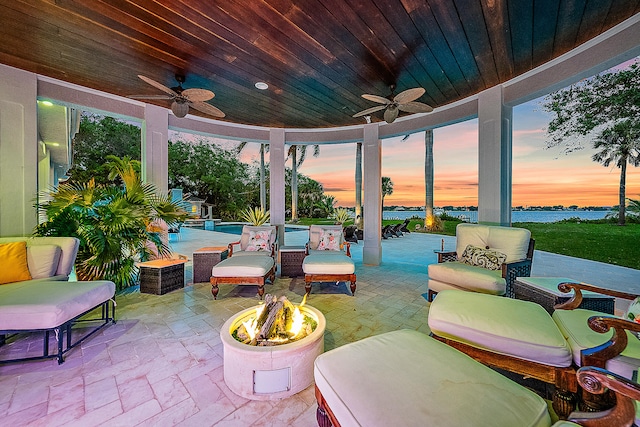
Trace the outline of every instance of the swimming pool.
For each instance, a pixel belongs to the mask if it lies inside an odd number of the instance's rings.
[[[214,231],[232,234],[241,235],[242,233],[243,224],[216,224],[212,231]],[[305,228],[293,227],[285,226],[285,232],[300,231],[307,231],[309,228]]]

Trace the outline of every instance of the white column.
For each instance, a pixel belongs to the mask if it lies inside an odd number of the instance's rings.
[[[496,86],[480,93],[478,99],[479,153],[478,223],[496,225],[511,226],[512,185],[512,108],[503,104],[503,86]]]
[[[382,209],[381,178],[381,142],[378,135],[378,124],[364,124],[363,149],[364,164],[363,171],[364,201],[364,230],[363,253],[363,263],[369,265],[379,265],[382,258],[381,236],[382,218],[381,207]]]
[[[0,236],[29,236],[37,224],[37,209],[33,206],[37,198],[38,156],[37,105],[37,78],[35,74],[0,64],[0,126]]]
[[[285,203],[285,130],[281,128],[270,128],[269,145],[270,195],[270,206],[269,208],[271,225],[276,225],[279,229],[278,241],[280,246],[284,245]]]
[[[142,132],[142,180],[155,186],[159,193],[165,196],[168,192],[168,109],[150,104],[145,104],[144,122]]]

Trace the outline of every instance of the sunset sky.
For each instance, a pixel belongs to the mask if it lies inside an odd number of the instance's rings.
[[[552,117],[540,110],[543,97],[513,108],[513,179],[512,206],[576,205],[580,206],[613,206],[618,204],[620,171],[616,166],[605,167],[590,158],[595,152],[589,145],[581,151],[565,154],[558,148],[545,150],[546,128]],[[478,206],[478,123],[475,119],[434,130],[434,205],[439,206]],[[424,132],[413,134],[403,143],[400,137],[382,140],[382,174],[391,178],[394,184],[394,193],[385,198],[385,205],[421,206],[425,205],[424,162]],[[355,143],[348,144],[321,145],[319,158],[313,158],[311,146],[306,159],[299,171],[324,185],[325,193],[335,196],[338,206],[351,207],[355,201]],[[640,168],[627,166],[626,197],[640,200]],[[258,159],[259,144],[251,144],[245,150],[242,160],[250,162]],[[633,61],[629,61],[615,68],[627,67]],[[290,168],[290,159],[285,163]]]
[[[566,155],[559,149],[545,149],[546,127],[550,119],[541,109],[539,99],[513,108],[513,206],[549,205],[608,206],[617,205],[620,171],[617,167],[605,167],[591,160],[594,150],[589,148]],[[434,130],[434,202],[436,206],[477,206],[478,158],[478,142],[477,119]],[[424,133],[416,133],[403,142],[400,137],[382,140],[382,174],[391,178],[394,184],[394,193],[385,198],[385,205],[424,206],[425,200],[424,169]],[[313,158],[311,147],[300,172],[322,183],[326,193],[336,197],[338,206],[353,207],[355,199],[355,144],[321,145],[319,158]],[[640,199],[640,168],[629,167],[627,174],[627,197]],[[249,147],[244,160],[258,159],[258,145]]]

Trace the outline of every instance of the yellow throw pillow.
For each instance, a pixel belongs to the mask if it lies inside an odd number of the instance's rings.
[[[0,264],[3,266],[0,269],[0,284],[4,284],[32,279],[28,267],[27,259],[26,242],[22,241],[23,242],[17,242],[2,244],[0,244]]]

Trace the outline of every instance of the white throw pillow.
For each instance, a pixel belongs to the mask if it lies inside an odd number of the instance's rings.
[[[498,251],[480,248],[472,245],[467,245],[463,253],[460,261],[468,265],[477,266],[491,270],[500,270],[507,257],[506,255]]]
[[[333,250],[335,251],[340,250],[340,236],[338,235],[336,230],[324,230],[322,234],[318,245],[317,250]]]
[[[245,251],[266,251],[270,250],[269,245],[271,231],[265,231],[259,231],[258,232],[250,231],[249,236],[249,241]]]

